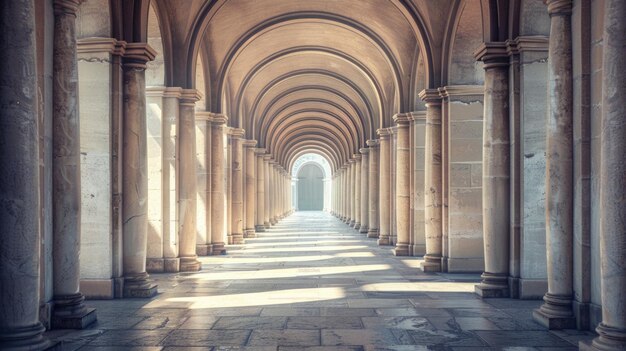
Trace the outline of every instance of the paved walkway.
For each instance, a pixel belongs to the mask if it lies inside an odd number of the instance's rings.
[[[47,336],[62,341],[67,350],[364,350],[576,350],[577,340],[593,338],[592,333],[575,331],[550,332],[532,321],[531,313],[541,302],[504,299],[480,300],[472,292],[479,275],[427,274],[420,272],[417,258],[395,258],[390,247],[378,247],[373,239],[366,238],[328,214],[317,212],[298,212],[243,246],[229,248],[228,256],[202,257],[202,272],[187,274],[153,274],[161,292],[155,299],[137,299],[89,301],[89,305],[97,308],[99,322],[90,329],[79,331],[51,331]]]

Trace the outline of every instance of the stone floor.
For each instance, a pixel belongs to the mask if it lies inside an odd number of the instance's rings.
[[[229,248],[228,255],[202,258],[202,272],[186,274],[153,274],[152,278],[158,283],[160,293],[156,298],[100,301],[89,301],[89,305],[97,308],[98,322],[87,331],[49,331],[48,337],[63,342],[65,350],[373,350],[575,350],[578,340],[594,338],[592,332],[568,331],[549,331],[532,321],[531,313],[541,302],[504,299],[481,300],[471,292],[479,275],[445,274],[425,274],[418,269],[419,259],[394,257],[390,247],[378,247],[373,239],[368,239],[329,215],[321,212],[298,212],[243,246]]]

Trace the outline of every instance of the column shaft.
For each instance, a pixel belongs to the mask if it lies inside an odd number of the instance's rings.
[[[369,196],[368,192],[369,182],[369,148],[360,148],[361,158],[361,163],[360,202],[360,224],[359,233],[367,234],[369,227]]]
[[[509,180],[510,176],[509,109],[508,58],[504,43],[489,43],[479,51],[478,56],[483,58],[485,73],[484,117],[483,128],[483,182],[482,195],[483,217],[483,230],[485,257],[485,271],[482,275],[482,281],[474,290],[482,297],[509,297],[508,281],[509,265],[509,201],[510,197]]]
[[[243,141],[244,131],[243,129],[233,128],[231,132],[232,158],[231,167],[231,208],[231,234],[229,244],[241,244],[244,242],[243,237],[243,218],[244,214],[243,199],[243,194],[244,190],[243,185]]]
[[[271,194],[270,189],[271,191],[270,183],[271,185],[270,166],[269,162],[270,160],[270,155],[264,155],[264,168],[265,180],[264,184],[265,194],[264,219],[264,225],[266,229],[270,227],[271,223],[270,224],[271,202]]]
[[[213,251],[213,255],[217,255],[225,253],[226,222],[226,194],[224,168],[225,159],[224,140],[224,127],[227,120],[226,116],[215,114],[212,117],[212,134],[211,138],[212,148],[211,171],[211,204],[212,208],[211,219],[211,230]]]
[[[265,176],[263,155],[266,149],[257,148],[255,149],[256,157],[256,179],[257,183],[256,188],[257,193],[256,200],[256,209],[255,232],[264,232],[265,230],[264,222],[265,206]]]
[[[379,141],[374,139],[375,140],[368,140],[367,144],[370,150],[369,155],[369,161],[368,170],[369,174],[368,185],[368,191],[369,195],[368,204],[368,210],[369,214],[368,217],[369,223],[368,234],[368,238],[378,238],[379,234],[379,173],[380,175],[379,166]]]
[[[81,223],[80,138],[78,103],[78,76],[75,26],[76,14],[80,1],[55,1],[53,5],[55,18],[54,35],[53,76],[53,186],[52,190],[53,206],[53,274],[54,308],[52,322],[54,328],[82,329],[96,320],[94,309],[87,309],[84,303],[84,296],[79,292]]]
[[[442,262],[442,164],[442,143],[441,122],[442,118],[441,103],[437,89],[428,89],[420,92],[420,97],[426,101],[427,112],[426,117],[425,137],[424,192],[425,230],[425,247],[426,251],[422,265],[422,270],[429,272],[441,272]]]
[[[246,159],[245,166],[245,187],[246,191],[245,206],[245,220],[244,237],[251,238],[255,237],[255,226],[256,218],[255,214],[256,208],[256,157],[255,152],[256,140],[248,140],[244,143],[245,149],[245,155]]]
[[[602,321],[596,329],[599,335],[593,342],[591,348],[584,344],[580,345],[582,349],[607,350],[626,350],[626,305],[624,301],[624,287],[626,287],[626,257],[624,253],[626,241],[626,164],[623,159],[626,154],[626,73],[623,66],[623,60],[626,54],[626,2],[619,0],[605,0],[603,46],[603,74],[602,119],[600,157],[600,237],[602,301]]]
[[[179,249],[180,261],[180,271],[200,271],[201,265],[197,258],[196,250],[197,190],[196,162],[195,107],[195,102],[201,98],[196,91],[192,89],[184,89],[182,93],[180,101],[179,130],[179,190],[178,205],[179,227],[179,237],[180,245]]]
[[[410,175],[409,167],[410,163],[409,156],[409,122],[407,114],[399,114],[393,117],[397,125],[396,167],[396,209],[397,241],[394,253],[397,256],[409,256],[409,251],[410,217]]]
[[[42,336],[44,328],[39,321],[40,268],[39,263],[41,247],[38,220],[40,214],[39,191],[39,160],[37,118],[37,97],[35,43],[35,12],[32,0],[17,0],[0,2],[0,45],[4,48],[0,52],[0,117],[0,226],[0,256],[3,260],[0,269],[0,313],[0,350],[11,350],[44,349],[51,344]]]
[[[128,43],[126,49],[123,65],[123,89],[124,99],[123,110],[124,114],[123,129],[123,194],[122,198],[123,246],[124,297],[153,297],[157,292],[156,286],[149,281],[146,271],[147,239],[148,220],[147,213],[148,209],[147,143],[146,117],[145,78],[146,63],[155,58],[155,52],[150,46],[144,43]]]
[[[576,321],[572,309],[573,279],[573,137],[573,88],[571,18],[572,0],[547,1],[551,22],[549,49],[549,66],[548,83],[549,109],[546,126],[546,218],[546,234],[548,290],[544,297],[544,304],[533,313],[534,319],[550,329],[572,329],[576,327]]]
[[[380,137],[380,173],[379,196],[379,205],[380,221],[379,219],[380,230],[378,242],[379,245],[390,245],[391,224],[390,221],[390,210],[391,206],[390,201],[391,192],[390,181],[390,136],[391,138],[390,130],[386,129],[379,129],[378,133]]]

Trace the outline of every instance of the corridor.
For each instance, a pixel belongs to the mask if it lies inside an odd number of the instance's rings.
[[[579,340],[593,338],[593,333],[586,331],[548,331],[532,320],[532,310],[542,303],[536,300],[489,299],[483,301],[472,291],[480,276],[469,274],[423,273],[418,269],[421,259],[414,257],[394,257],[391,247],[380,246],[325,212],[296,212],[243,245],[227,246],[227,255],[201,257],[201,272],[158,274],[150,275],[159,286],[159,294],[153,299],[95,300],[87,301],[88,306],[98,308],[98,322],[84,330],[55,330],[45,333],[50,339],[63,342],[64,350],[335,350],[469,350],[500,349],[515,346],[528,350],[575,350]]]

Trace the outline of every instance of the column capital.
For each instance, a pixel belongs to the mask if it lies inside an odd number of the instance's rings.
[[[117,40],[114,38],[85,38],[83,39],[77,39],[77,54],[98,53],[107,52],[112,55],[124,56],[127,43],[124,41]]]
[[[259,156],[263,157],[264,153],[265,155],[266,149],[264,148],[255,148],[254,150],[255,154],[259,155]]]
[[[57,15],[72,15],[76,17],[79,7],[83,0],[54,0],[53,4],[54,14]]]
[[[227,122],[228,121],[228,117],[226,115],[219,113],[217,113],[209,112],[210,116],[210,119],[213,125],[225,125]]]
[[[229,136],[234,139],[239,139],[243,138],[245,134],[245,130],[241,128],[237,128],[231,127],[228,133]]]
[[[195,102],[200,100],[202,97],[198,90],[194,89],[181,89],[180,92],[180,104],[183,105],[191,106],[195,106]]]
[[[452,86],[445,86],[438,89],[439,95],[443,98],[447,98],[453,96],[484,96],[484,85],[454,85]]]
[[[355,162],[360,160],[361,159],[361,155],[359,154],[354,154],[353,153],[352,158]]]
[[[365,155],[369,154],[370,149],[368,148],[360,148],[359,151],[361,154]]]
[[[157,53],[149,44],[145,43],[127,43],[125,48],[125,52],[123,58],[123,63],[124,67],[128,68],[141,69],[146,69],[147,62],[154,60],[157,54]]]
[[[507,46],[507,51],[510,56],[519,54],[521,52],[543,52],[547,53],[549,49],[549,36],[520,36],[512,40],[508,40],[505,42]]]
[[[372,140],[367,140],[366,143],[370,148],[375,148],[379,146],[380,142],[378,139],[370,139]]]
[[[479,47],[474,53],[474,57],[479,61],[483,61],[485,69],[504,66],[509,66],[509,59],[507,50],[507,46],[506,42],[488,42],[486,43],[482,43]]]
[[[377,133],[380,137],[380,139],[388,139],[392,132],[391,128],[381,128],[376,131]]]
[[[426,102],[426,106],[433,105],[440,105],[441,103],[441,97],[438,89],[424,89],[417,95],[419,96],[421,100]]]
[[[425,111],[413,111],[415,112],[411,112],[409,119],[411,122],[420,121],[425,121],[427,116],[427,112]]]
[[[269,163],[272,158],[271,154],[264,154],[263,157],[263,159]]]
[[[205,121],[209,123],[210,125],[211,119],[210,112],[206,111],[195,111],[195,120],[198,121]]]
[[[256,146],[257,142],[256,140],[251,140],[247,139],[243,141],[243,146],[247,148],[254,148]]]
[[[548,14],[551,16],[555,16],[572,15],[572,0],[544,0],[543,2],[547,5],[548,9]]]
[[[151,97],[165,97],[180,98],[182,94],[183,89],[179,87],[169,87],[155,86],[146,87],[146,96]]]
[[[398,127],[405,127],[409,125],[410,119],[409,119],[411,115],[410,113],[397,113],[399,114],[395,114],[393,117],[394,122],[396,123]]]

